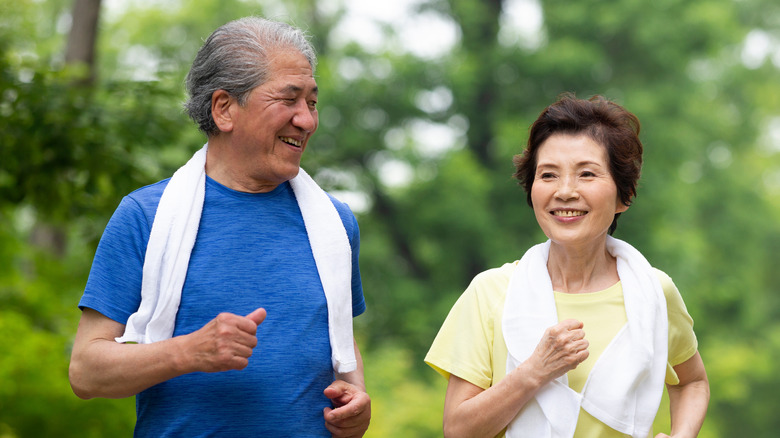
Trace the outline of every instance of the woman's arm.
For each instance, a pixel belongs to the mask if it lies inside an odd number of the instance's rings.
[[[667,385],[670,402],[671,428],[671,438],[696,437],[701,429],[706,413],[710,396],[709,384],[704,365],[700,355],[698,351],[689,359],[673,368],[681,381],[678,385]],[[665,438],[670,436],[665,434],[658,434],[655,438]]]
[[[533,380],[524,368],[525,363],[511,372],[496,385],[485,390],[454,375],[450,376],[445,400],[444,415],[444,437],[493,437],[500,433],[514,418],[522,407],[532,398],[541,386],[538,381]]]
[[[548,329],[531,357],[509,373],[495,385],[487,389],[483,389],[454,375],[450,376],[444,405],[444,437],[492,437],[500,433],[514,418],[522,408],[538,391],[544,385],[574,368],[588,357],[588,341],[585,340],[581,322],[573,320],[566,320]]]

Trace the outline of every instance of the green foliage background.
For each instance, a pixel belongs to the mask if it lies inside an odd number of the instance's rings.
[[[780,380],[774,366],[780,359],[780,271],[776,268],[780,228],[780,5],[775,0],[520,1],[541,8],[544,23],[533,39],[505,36],[510,0],[431,0],[418,2],[416,15],[444,20],[457,30],[458,42],[441,56],[421,57],[401,47],[395,27],[383,24],[384,44],[376,49],[337,38],[336,28],[347,9],[337,1],[292,0],[284,3],[256,0],[132,2],[120,10],[103,11],[98,44],[98,81],[91,87],[73,86],[80,68],[62,65],[71,4],[52,0],[1,0],[0,9],[0,437],[130,436],[134,421],[133,399],[79,401],[66,382],[69,351],[79,316],[77,305],[101,231],[123,194],[169,175],[205,141],[182,113],[183,78],[200,43],[214,28],[235,17],[264,13],[309,29],[319,50],[320,124],[303,164],[327,188],[354,202],[362,234],[361,267],[369,311],[356,320],[374,412],[368,437],[439,436],[445,382],[421,361],[451,305],[477,272],[519,258],[529,246],[543,239],[521,190],[511,179],[513,155],[522,151],[530,122],[564,90],[585,97],[601,93],[627,107],[640,118],[646,159],[637,200],[622,218],[616,235],[636,245],[656,266],[673,276],[695,321],[713,395],[702,437],[772,437],[780,427],[777,411]],[[770,43],[766,57],[751,58],[745,42],[758,37]],[[387,169],[405,169],[401,183],[387,179]],[[663,409],[656,426],[668,428],[668,416]],[[444,138],[446,148],[433,147]]]

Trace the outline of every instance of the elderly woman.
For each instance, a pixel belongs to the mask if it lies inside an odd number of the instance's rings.
[[[516,173],[547,241],[530,248],[521,260],[478,274],[450,312],[424,361],[448,379],[444,410],[444,434],[448,437],[623,437],[648,438],[666,384],[670,400],[672,437],[696,437],[702,425],[709,400],[709,386],[689,314],[675,285],[667,275],[652,267],[633,246],[612,237],[619,215],[628,209],[635,194],[643,156],[638,119],[619,105],[597,96],[586,101],[566,95],[544,110],[532,126],[526,151],[515,157]]]

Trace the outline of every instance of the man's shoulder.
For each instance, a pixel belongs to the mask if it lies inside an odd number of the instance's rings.
[[[139,188],[131,192],[125,196],[124,202],[131,201],[136,204],[147,214],[156,210],[163,193],[170,179],[169,177],[165,179]]]
[[[333,204],[336,209],[341,213],[344,211],[351,213],[351,208],[344,202],[332,194],[326,191],[327,192],[325,192]]]
[[[348,204],[342,201],[330,193],[325,192],[336,209],[342,221],[349,234],[352,230],[352,228],[356,227],[357,225],[355,216]]]
[[[161,196],[163,192],[167,186],[171,178],[167,178],[162,180],[155,183],[144,186],[136,189],[128,194],[127,196],[138,200],[150,198],[156,198],[158,201]]]

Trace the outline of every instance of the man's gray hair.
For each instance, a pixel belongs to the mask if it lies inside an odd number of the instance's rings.
[[[203,132],[209,136],[220,133],[211,114],[211,99],[214,92],[221,89],[235,97],[240,105],[244,105],[253,89],[269,80],[270,61],[268,56],[277,50],[297,50],[306,58],[314,71],[317,63],[315,51],[305,32],[288,24],[257,17],[246,17],[225,24],[211,34],[200,49],[186,78],[186,87],[189,97],[183,107]]]

